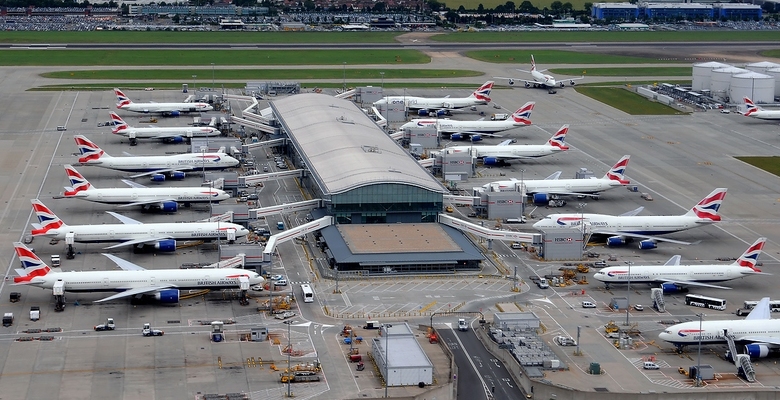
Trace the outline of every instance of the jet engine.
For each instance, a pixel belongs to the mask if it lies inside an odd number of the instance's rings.
[[[560,82],[559,84],[561,88],[564,88],[565,87],[565,83],[564,82]]]
[[[175,289],[166,289],[155,293],[153,298],[161,303],[171,304],[179,303],[179,290]]]
[[[451,134],[450,139],[453,141],[457,141],[462,140],[464,139],[463,135],[459,134]]]
[[[501,162],[498,158],[494,157],[485,157],[483,160],[483,164],[486,165],[497,165],[501,164]]]
[[[176,250],[176,240],[171,239],[167,239],[165,240],[161,240],[154,244],[154,248],[159,251],[164,252],[172,252]]]
[[[482,139],[481,135],[474,134],[470,136],[471,143],[472,142],[477,142],[482,140]]]
[[[686,292],[687,292],[687,288],[684,288],[673,283],[663,283],[662,282],[661,287],[664,293]]]
[[[769,346],[762,344],[749,344],[745,346],[745,353],[749,355],[752,358],[763,358],[768,356],[770,352]]]
[[[657,248],[657,244],[655,241],[651,240],[643,240],[639,242],[638,248],[644,250]]]
[[[160,204],[160,207],[161,211],[166,212],[172,213],[173,212],[177,212],[178,208],[178,203],[174,201],[165,201]]]
[[[509,85],[514,85],[515,82],[514,79],[509,79],[509,82],[508,80]]]
[[[573,80],[570,80],[570,84],[571,86],[575,86],[576,84],[577,83]]]
[[[626,242],[624,238],[619,236],[614,236],[607,238],[606,242],[607,246],[620,246],[625,244]]]
[[[151,181],[156,182],[162,182],[166,180],[166,176],[163,174],[152,174],[151,177]]]
[[[173,179],[179,180],[184,179],[186,175],[185,172],[178,171],[174,171],[170,173],[170,178]]]
[[[545,193],[536,193],[534,194],[533,195],[533,202],[536,204],[547,204],[552,198],[553,197]]]
[[[164,142],[166,143],[175,144],[182,143],[186,140],[183,137],[179,136],[174,136],[176,137],[172,137],[164,139]]]
[[[530,88],[531,86],[531,84],[527,82],[525,82],[525,86],[526,88]]]

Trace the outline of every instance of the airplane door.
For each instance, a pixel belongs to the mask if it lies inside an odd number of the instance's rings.
[[[109,278],[104,278],[103,281],[103,285],[106,289],[107,288],[110,286],[110,282]]]
[[[114,239],[115,237],[115,232],[114,230],[110,230],[109,233],[109,238]]]
[[[101,201],[103,199],[103,195],[102,192],[98,192],[98,201]]]
[[[565,188],[567,191],[571,191],[571,184],[569,183],[568,182],[565,186]]]
[[[156,285],[156,278],[153,276],[149,278],[149,282],[152,286]]]
[[[134,192],[133,191],[131,198],[132,196],[132,200],[136,201],[138,198],[138,194]]]

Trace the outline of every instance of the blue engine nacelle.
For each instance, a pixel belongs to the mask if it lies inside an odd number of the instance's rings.
[[[170,173],[171,180],[172,179],[180,180],[185,178],[186,174],[185,172],[175,171],[174,171]]]
[[[638,248],[644,250],[657,248],[657,244],[655,241],[651,240],[643,240],[639,242]]]
[[[154,244],[154,248],[159,251],[164,252],[172,252],[176,250],[176,240],[170,239],[166,239],[168,240],[161,240]]]
[[[763,358],[768,356],[770,352],[768,346],[760,344],[750,344],[745,346],[745,353],[749,355],[752,358]]]
[[[162,290],[154,294],[154,298],[161,303],[172,304],[178,303],[179,299],[179,289],[165,289],[167,290]]]
[[[544,193],[537,193],[533,194],[533,202],[536,204],[547,204],[551,198],[548,194]]]
[[[613,236],[606,239],[607,246],[621,246],[625,244],[625,239],[619,236]]]
[[[171,117],[177,117],[181,115],[179,111],[172,111],[166,114],[167,115]]]
[[[486,165],[498,165],[500,164],[500,160],[498,158],[494,157],[485,157],[483,160],[483,164]]]
[[[421,110],[418,110],[418,115],[421,116],[428,116],[429,114],[428,110],[423,109],[419,109]]]
[[[664,293],[669,293],[678,292],[680,288],[679,286],[673,283],[663,283],[662,282],[661,287]]]
[[[456,141],[463,140],[463,135],[455,133],[453,134],[451,134],[450,138],[452,141]]]
[[[151,181],[156,182],[162,182],[166,180],[166,176],[163,174],[152,174],[151,177]]]
[[[475,142],[482,141],[482,139],[481,135],[478,135],[474,134],[470,136],[470,138],[471,142]]]
[[[176,136],[174,137],[166,138],[164,141],[167,143],[175,144],[182,143],[186,140],[182,137],[180,136]]]
[[[177,212],[178,208],[178,203],[174,201],[167,201],[161,203],[160,207],[162,212]]]

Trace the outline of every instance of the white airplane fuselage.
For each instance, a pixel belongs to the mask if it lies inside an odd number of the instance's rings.
[[[549,215],[532,226],[539,230],[568,229],[579,229],[583,217],[591,230],[595,230],[630,233],[642,235],[657,235],[682,231],[714,223],[714,221],[693,216],[615,216],[599,214],[583,214],[573,213],[569,214],[555,214]]]
[[[148,139],[159,138],[168,138],[178,136],[187,138],[188,137],[208,137],[221,135],[221,133],[218,129],[211,127],[151,127],[145,128],[129,127],[115,132],[115,134],[127,137],[144,138]]]
[[[597,280],[608,283],[627,283],[629,279],[631,283],[646,283],[661,282],[665,280],[673,281],[718,282],[733,280],[747,276],[738,271],[747,268],[736,265],[717,265],[676,265],[638,266],[632,265],[630,269],[630,279],[627,266],[615,267],[608,267],[600,270],[593,276]]]
[[[703,344],[725,343],[724,330],[728,330],[729,334],[734,335],[734,340],[738,341],[748,337],[780,338],[780,320],[774,319],[758,319],[754,320],[740,319],[738,320],[703,321],[693,321],[671,326],[658,335],[660,339],[676,345],[698,345],[700,337]]]
[[[400,127],[401,129],[434,125],[439,133],[445,133],[449,134],[466,132],[485,133],[492,133],[506,131],[517,127],[528,126],[527,124],[518,123],[510,118],[506,120],[492,121],[461,121],[445,119],[414,119]]]
[[[473,150],[477,158],[484,158],[489,157],[499,159],[511,159],[536,158],[546,156],[563,151],[561,148],[547,145],[506,145],[502,146],[452,146],[445,149],[454,152],[468,152]]]
[[[230,268],[222,269],[172,269],[129,271],[88,271],[50,272],[46,275],[33,277],[28,285],[48,289],[52,289],[55,283],[60,280],[65,283],[64,287],[67,292],[122,292],[129,289],[161,285],[167,285],[171,288],[180,290],[199,289],[226,289],[239,287],[239,276],[247,276],[251,285],[260,284],[265,280],[255,272],[249,270]]]
[[[162,113],[185,112],[201,112],[213,110],[213,106],[206,103],[199,102],[189,103],[138,103],[132,102],[132,103],[119,106],[118,109],[134,112],[143,113]]]
[[[488,101],[480,100],[474,97],[458,98],[429,98],[406,96],[389,96],[382,99],[389,105],[397,104],[398,105],[404,105],[409,109],[415,110],[424,109],[457,109],[480,105],[487,105]]]
[[[531,73],[533,80],[543,87],[549,88],[553,88],[557,86],[557,82],[556,82],[555,78],[550,75],[544,74],[540,72],[536,71],[532,71]]]
[[[780,120],[780,111],[768,110],[757,110],[746,116],[753,118],[765,120]]]
[[[227,199],[231,196],[222,190],[205,187],[163,187],[159,188],[113,188],[97,189],[93,188],[79,192],[74,195],[66,196],[66,198],[75,198],[105,204],[126,204],[153,201],[174,201],[178,203],[194,203],[217,202]]]
[[[141,240],[145,238],[168,238],[176,240],[207,240],[226,239],[228,230],[233,229],[237,238],[248,234],[248,230],[240,225],[227,222],[189,222],[187,223],[160,223],[138,224],[113,224],[91,225],[65,225],[58,228],[50,229],[45,233],[32,235],[49,237],[61,240],[65,240],[67,233],[74,233],[74,242],[89,243],[123,242],[133,240]]]
[[[129,172],[143,172],[181,168],[187,167],[187,170],[200,170],[204,169],[209,170],[230,168],[239,164],[238,160],[223,153],[190,153],[181,155],[159,156],[112,157],[103,156],[98,159],[88,160],[82,164],[87,165],[92,165],[105,168]]]
[[[576,193],[597,193],[617,187],[622,186],[619,181],[607,179],[599,178],[597,179],[579,179],[537,180],[526,180],[522,181],[526,188],[526,193],[532,194],[535,193],[560,194],[575,192]],[[499,181],[488,183],[482,187],[488,188],[490,186],[496,187],[501,191],[513,191],[521,184],[521,180],[510,180],[508,181]]]

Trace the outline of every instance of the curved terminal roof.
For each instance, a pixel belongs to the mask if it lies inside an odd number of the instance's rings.
[[[270,103],[279,121],[298,150],[326,194],[339,194],[365,185],[388,183],[410,185],[440,193],[449,193],[440,183],[412,158],[369,117],[351,101],[332,97],[324,94],[308,93],[290,96]]]

